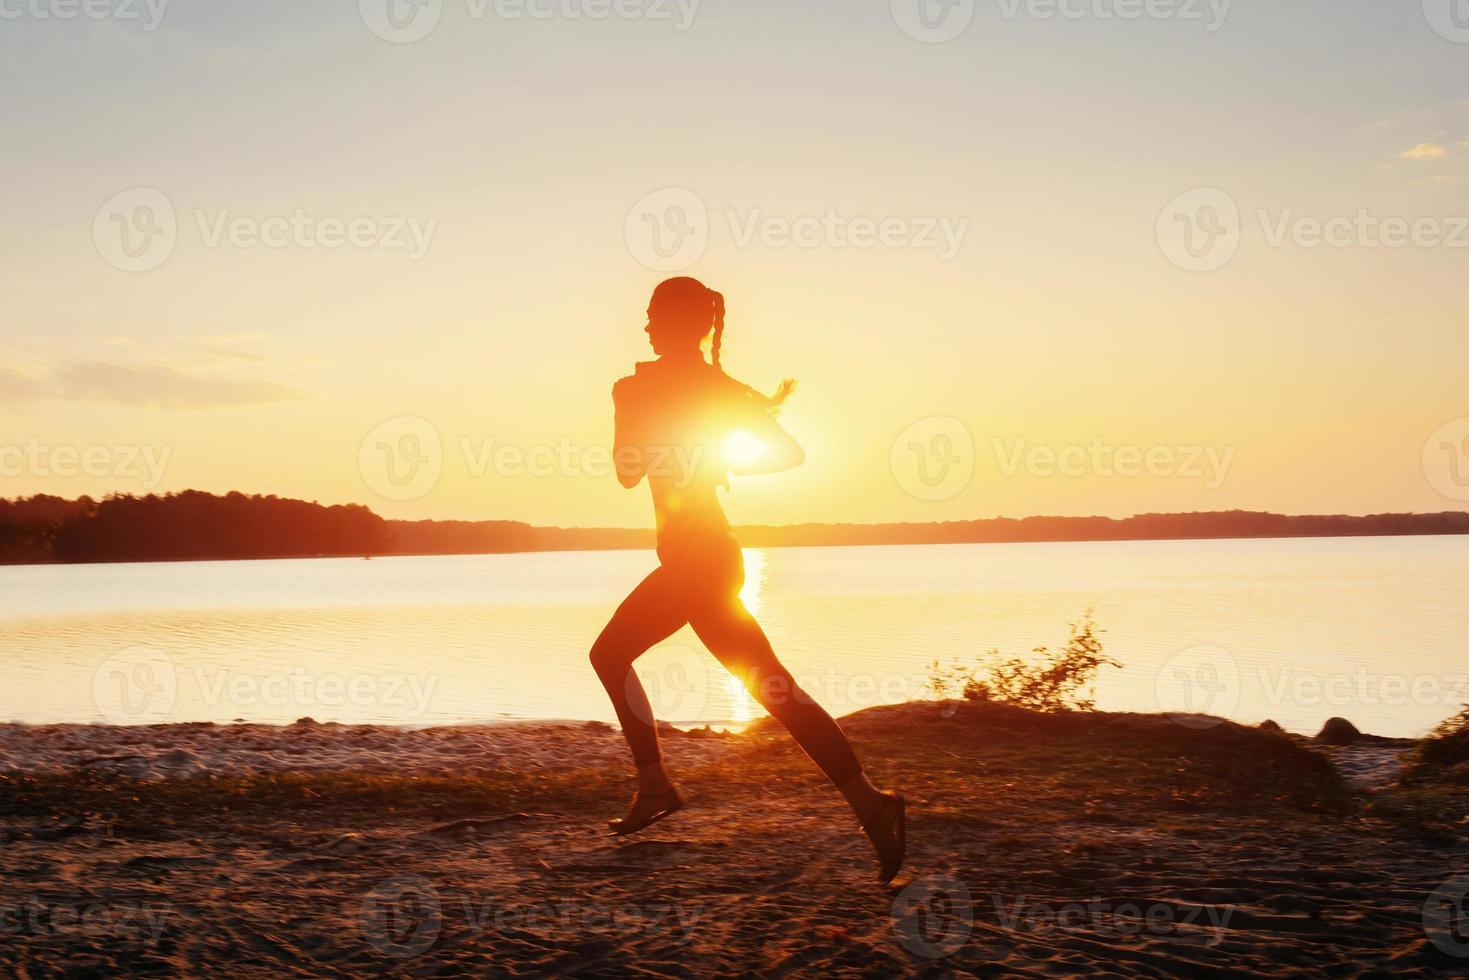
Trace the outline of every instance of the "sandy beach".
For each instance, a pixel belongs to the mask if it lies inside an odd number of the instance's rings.
[[[888,889],[872,884],[873,862],[849,815],[784,735],[760,726],[743,734],[669,733],[665,748],[694,799],[690,808],[629,841],[606,837],[603,826],[630,793],[620,734],[602,723],[407,730],[329,726],[0,727],[0,815],[4,822],[5,968],[19,977],[230,973],[237,976],[501,975],[674,976],[684,972],[886,974],[1279,976],[1305,971],[1344,976],[1469,974],[1469,951],[1424,916],[1469,857],[1463,788],[1348,784],[1328,756],[1300,739],[1222,723],[1182,725],[1161,716],[1044,714],[965,703],[923,703],[864,711],[843,721],[881,781],[901,785],[911,798],[909,869]],[[1358,747],[1358,769],[1394,760],[1401,745]]]

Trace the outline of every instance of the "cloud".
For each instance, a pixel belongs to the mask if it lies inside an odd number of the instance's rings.
[[[33,400],[44,395],[46,387],[43,381],[10,368],[0,367],[0,404],[11,404]]]
[[[186,341],[201,344],[227,346],[232,345],[257,343],[270,339],[270,334],[255,332],[257,333],[229,333],[188,336],[181,338]]]
[[[1448,149],[1437,143],[1420,143],[1398,155],[1399,159],[1422,162],[1427,161],[1445,159],[1449,154]]]
[[[192,409],[245,406],[305,397],[306,393],[300,389],[274,382],[196,377],[169,367],[89,362],[66,366],[55,372],[49,391],[38,397],[56,397],[69,400],[104,402],[133,407]]]
[[[199,350],[219,359],[240,361],[250,363],[264,363],[268,361],[267,356],[253,352],[215,346],[200,346]]]
[[[206,355],[217,360],[230,360],[256,364],[265,363],[269,360],[268,356],[246,348],[269,339],[269,335],[261,333],[239,333],[235,334],[217,334],[180,337],[175,344]]]
[[[112,364],[101,361],[85,361],[60,367],[47,375],[29,375],[9,367],[0,366],[0,404],[18,404],[48,400],[71,401],[92,401],[141,408],[226,408],[249,406],[309,397],[307,391],[274,381],[237,381],[227,378],[205,378],[168,367],[139,364]]]
[[[103,346],[118,349],[89,357],[48,353],[28,360],[23,356],[0,356],[0,406],[45,401],[104,403],[130,407],[182,410],[240,407],[307,398],[311,392],[267,378],[246,366],[269,362],[267,355],[248,348],[270,338],[264,333],[203,333],[152,344],[153,357],[138,349],[136,338],[119,334],[102,339]]]
[[[218,345],[202,343],[189,340],[178,341],[178,345],[190,351],[196,352],[214,360],[225,360],[259,364],[266,363],[269,359],[264,355],[253,351]]]

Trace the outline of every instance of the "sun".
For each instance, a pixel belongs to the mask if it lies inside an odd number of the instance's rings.
[[[729,465],[737,467],[750,465],[755,462],[768,451],[768,447],[742,428],[731,433],[724,443],[722,449],[725,462]]]

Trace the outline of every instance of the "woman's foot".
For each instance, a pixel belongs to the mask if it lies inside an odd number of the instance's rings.
[[[862,822],[862,830],[876,851],[880,864],[878,879],[879,884],[886,885],[897,875],[904,863],[906,848],[906,801],[900,793],[885,791],[880,794],[881,800]]]
[[[608,826],[614,835],[625,836],[635,833],[683,808],[686,800],[676,787],[670,785],[656,790],[640,789],[635,796],[628,813],[624,818],[608,821]]]

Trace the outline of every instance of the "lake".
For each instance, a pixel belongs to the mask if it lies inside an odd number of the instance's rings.
[[[795,676],[835,714],[926,696],[930,662],[973,659],[991,648],[1012,656],[1065,643],[1069,624],[1091,607],[1110,655],[1125,666],[1102,671],[1095,689],[1099,709],[1212,713],[1251,723],[1269,719],[1308,734],[1334,714],[1383,735],[1419,736],[1469,699],[1469,536],[750,549],[745,597]],[[442,557],[0,567],[0,719],[30,723],[291,722],[306,715],[321,721],[426,725],[521,719],[614,719],[585,655],[589,645],[624,594],[654,565],[650,552],[590,552]],[[638,662],[658,715],[680,725],[742,725],[762,712],[685,629]]]

